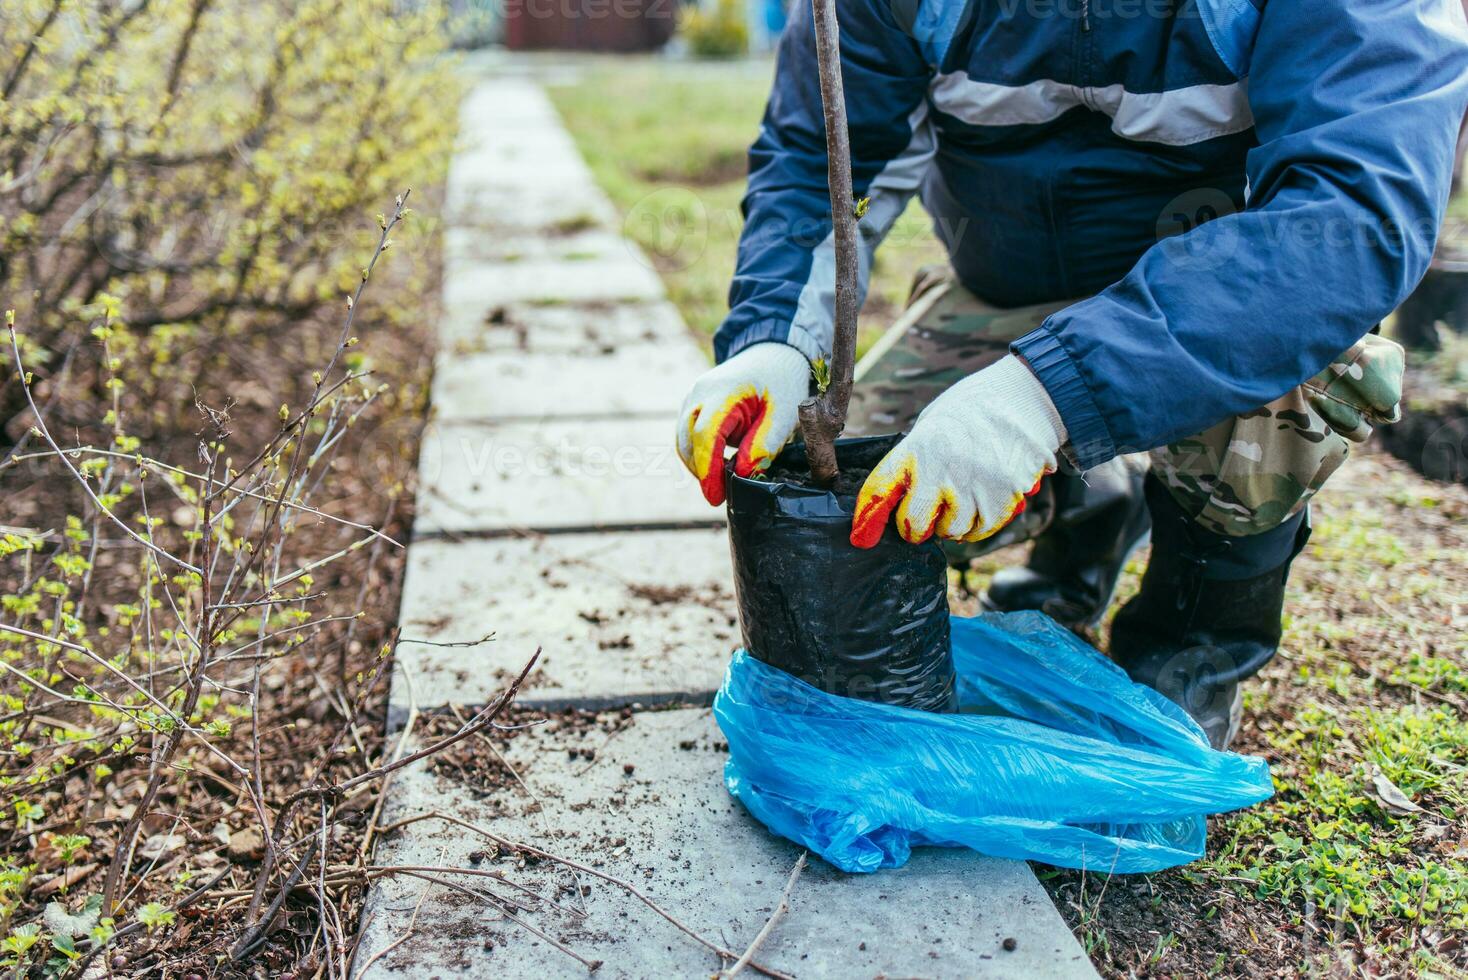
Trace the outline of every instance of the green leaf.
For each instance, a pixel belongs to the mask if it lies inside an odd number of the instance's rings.
[[[173,924],[176,920],[176,913],[157,902],[151,902],[138,909],[137,914],[138,920],[151,932],[158,928],[165,927]]]

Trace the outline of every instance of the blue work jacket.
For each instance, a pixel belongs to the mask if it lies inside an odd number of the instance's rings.
[[[860,223],[863,290],[875,250],[912,195],[919,193],[965,287],[1001,306],[1076,300],[1012,346],[1042,381],[1067,426],[1071,455],[1086,468],[1120,453],[1157,447],[1264,404],[1318,372],[1394,309],[1425,274],[1447,203],[1455,139],[1468,104],[1468,26],[1457,0],[837,0],[855,193],[871,202]],[[727,318],[714,339],[719,361],[756,342],[785,341],[813,359],[830,351],[834,286],[824,131],[809,0],[795,0],[760,133],[751,150],[743,229]]]

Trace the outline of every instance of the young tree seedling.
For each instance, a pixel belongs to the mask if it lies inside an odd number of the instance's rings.
[[[833,349],[829,367],[830,382],[820,394],[806,399],[799,407],[799,419],[812,477],[818,484],[831,485],[839,473],[834,442],[844,428],[853,382],[859,297],[858,292],[857,211],[853,197],[850,147],[839,48],[839,31],[835,0],[812,0],[814,27],[828,158],[828,179],[835,248],[835,300]]]

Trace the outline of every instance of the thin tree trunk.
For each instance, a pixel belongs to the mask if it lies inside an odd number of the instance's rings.
[[[833,444],[844,428],[853,381],[857,322],[859,308],[857,232],[852,186],[851,157],[839,49],[839,31],[835,0],[812,0],[814,25],[828,156],[828,176],[835,248],[835,288],[834,343],[830,367],[830,382],[825,392],[799,405],[799,418],[812,476],[818,482],[829,485],[839,473]]]

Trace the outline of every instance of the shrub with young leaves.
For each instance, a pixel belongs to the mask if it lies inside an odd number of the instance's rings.
[[[437,6],[366,0],[6,0],[0,19],[0,308],[10,307],[0,339],[0,498],[8,502],[0,521],[0,965],[18,974],[78,974],[98,955],[169,957],[214,972],[218,958],[243,963],[267,950],[269,970],[307,959],[343,973],[367,832],[362,809],[382,771],[380,727],[367,722],[380,699],[392,610],[361,616],[399,546],[381,527],[401,521],[423,396],[411,373],[425,368],[418,324],[431,270],[398,191],[439,181],[449,159],[458,91]],[[364,315],[355,302],[391,248],[393,283]],[[406,333],[368,355],[356,332],[395,325]],[[315,892],[303,904],[296,886],[313,859]],[[298,913],[311,923],[301,933],[269,931]],[[200,917],[209,925],[181,943]]]
[[[151,336],[151,373],[197,372],[206,365],[201,352],[224,336],[248,334],[256,351],[351,284],[367,244],[359,235],[360,217],[405,186],[436,181],[451,137],[457,86],[447,61],[440,5],[405,6],[388,0],[8,0],[0,20],[0,293],[26,324],[27,357],[36,368],[53,366],[86,342],[77,329],[102,291],[118,297],[132,332]],[[12,388],[2,408],[20,409]]]
[[[6,814],[0,821],[0,927],[8,926],[7,963],[19,973],[42,961],[54,972],[84,961],[114,940],[176,926],[179,912],[232,874],[255,896],[243,909],[243,927],[231,954],[248,958],[295,881],[290,870],[330,856],[337,770],[371,763],[352,756],[363,705],[380,680],[375,670],[340,679],[332,695],[343,725],[304,773],[288,768],[307,784],[294,798],[265,753],[261,692],[273,669],[286,666],[320,675],[325,640],[349,643],[361,610],[344,611],[319,584],[340,562],[364,549],[398,545],[373,527],[327,514],[313,504],[353,426],[385,392],[355,361],[357,301],[407,211],[400,196],[391,216],[379,216],[379,245],[348,298],[333,353],[311,376],[304,403],[284,411],[262,446],[237,444],[228,406],[196,398],[197,444],[188,466],[150,455],[128,426],[139,397],[129,383],[147,350],[124,323],[120,301],[100,296],[90,334],[106,370],[106,437],[94,443],[63,442],[38,400],[22,340],[25,323],[11,310],[5,315],[8,374],[28,408],[30,445],[11,454],[0,475],[31,466],[59,500],[76,493],[83,503],[54,529],[12,527],[0,541],[0,671],[0,786]],[[217,840],[188,849],[195,821],[211,820],[227,841],[238,823],[257,823],[263,855],[256,872],[219,860]],[[219,807],[211,794],[191,804],[201,779],[233,791],[234,805]]]
[[[687,43],[691,54],[705,58],[732,58],[747,54],[749,45],[749,35],[743,4],[735,0],[713,0],[702,4],[692,4],[684,8],[680,15],[678,30]]]

